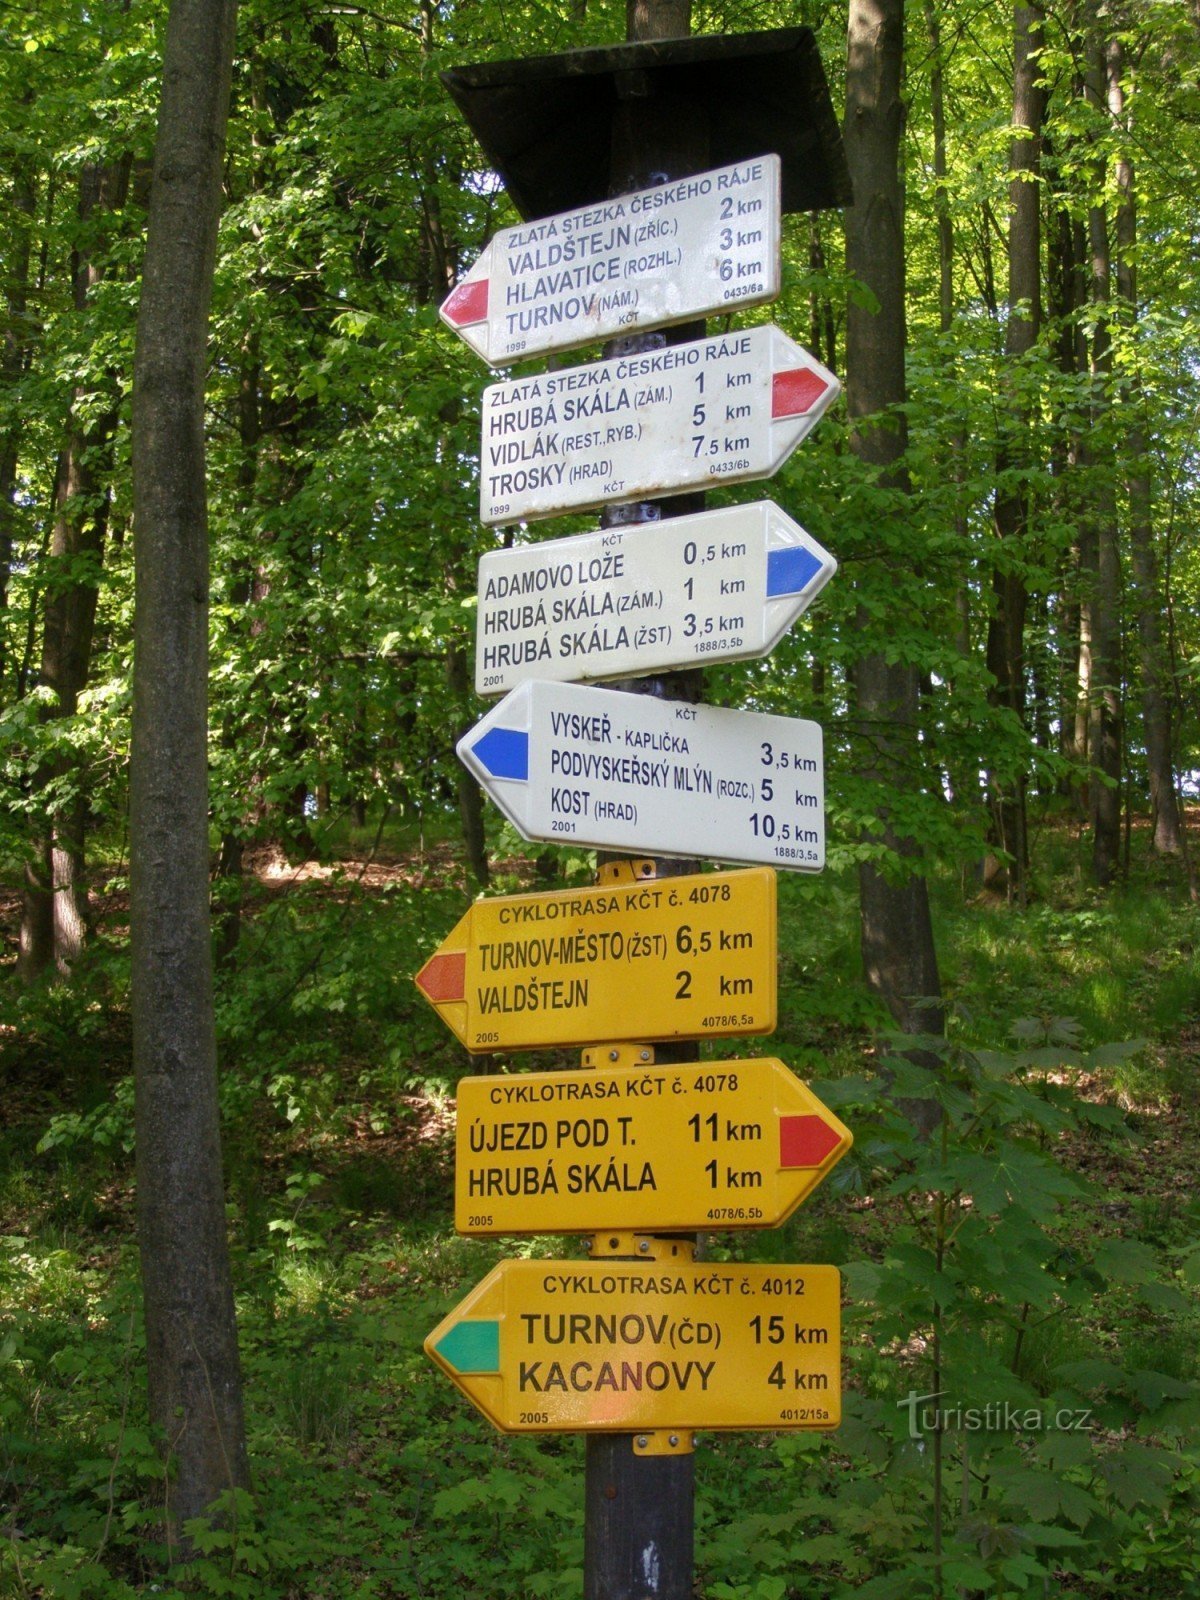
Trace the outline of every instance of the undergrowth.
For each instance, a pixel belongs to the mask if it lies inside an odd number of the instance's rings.
[[[855,1130],[855,1149],[816,1196],[779,1230],[710,1236],[709,1253],[733,1259],[833,1261],[843,1267],[847,1300],[845,1423],[836,1433],[702,1436],[697,1457],[697,1592],[708,1600],[1031,1594],[1144,1597],[1197,1594],[1198,1218],[1189,1194],[1200,1142],[1190,1084],[1200,1043],[1200,983],[1190,907],[1170,887],[1141,880],[1103,900],[1080,886],[1067,852],[1043,852],[1039,892],[1027,910],[965,900],[958,882],[934,883],[951,1028],[914,1066],[887,1038],[858,974],[856,904],[849,878],[780,879],[780,1029],[745,1051],[779,1053]],[[237,965],[220,980],[221,1094],[254,1492],[193,1529],[194,1561],[167,1574],[156,1557],[163,1468],[146,1420],[133,1222],[126,974],[120,943],[104,944],[69,986],[3,999],[8,1087],[0,1139],[0,1596],[101,1600],[154,1593],[313,1600],[460,1595],[464,1600],[578,1595],[582,1582],[582,1442],[577,1436],[503,1437],[475,1414],[419,1353],[426,1332],[504,1255],[578,1253],[575,1240],[459,1240],[450,1229],[452,1085],[468,1063],[412,987],[411,976],[467,905],[462,891],[432,875],[367,887],[346,877],[263,894],[250,908]],[[907,1112],[915,1100],[936,1104],[935,1135],[918,1140]]]

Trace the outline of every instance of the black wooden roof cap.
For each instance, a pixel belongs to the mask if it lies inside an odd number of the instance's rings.
[[[524,219],[531,220],[593,203],[608,196],[613,109],[629,93],[672,96],[702,102],[709,115],[711,169],[774,152],[782,158],[782,211],[820,210],[853,202],[839,129],[812,29],[792,28],[734,35],[713,35],[631,44],[465,66],[443,72],[442,79]]]

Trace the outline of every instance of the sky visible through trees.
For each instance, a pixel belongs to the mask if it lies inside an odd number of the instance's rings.
[[[1065,807],[1096,832],[1100,878],[1119,869],[1121,815],[1152,808],[1159,850],[1179,852],[1172,776],[1197,768],[1194,693],[1195,298],[1191,168],[1199,36],[1183,5],[1055,8],[908,7],[904,79],[907,497],[862,470],[833,418],[775,480],[779,500],[842,560],[848,579],[767,663],[718,675],[725,701],[817,716],[830,742],[831,832],[851,854],[875,851],[859,826],[874,806],[852,687],[857,662],[881,647],[919,678],[919,761],[903,783],[912,834],[942,859],[988,860],[1019,895],[1028,826]],[[513,13],[487,8],[292,13],[242,8],[224,185],[208,394],[213,543],[211,773],[224,893],[234,907],[241,851],[268,842],[291,854],[313,848],[319,817],[393,807],[413,818],[452,809],[461,787],[445,731],[466,726],[474,561],[499,538],[479,528],[472,495],[482,370],[436,321],[434,308],[498,224],[513,220],[436,78],[438,68],[512,50]],[[125,815],[130,665],[129,410],[133,326],[153,131],[152,82],[162,18],[156,7],[103,7],[85,30],[67,4],[11,17],[0,92],[6,148],[0,247],[5,308],[0,466],[0,688],[10,797],[3,823],[9,872],[28,875],[22,957],[29,972],[70,964],[87,934],[88,833]],[[769,313],[835,370],[845,370],[847,307],[873,310],[872,292],[847,276],[840,214],[789,219],[783,297]],[[842,94],[845,20],[836,8],[808,7],[803,16],[699,14],[697,32],[803,20],[815,25],[838,102]],[[520,54],[611,39],[614,17],[523,13]]]

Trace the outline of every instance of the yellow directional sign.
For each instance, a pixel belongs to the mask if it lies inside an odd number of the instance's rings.
[[[754,869],[476,901],[417,975],[416,984],[470,1052],[598,1042],[769,1033],[776,1024],[776,887],[773,869]]]
[[[830,1429],[840,1422],[840,1274],[834,1266],[701,1263],[669,1258],[638,1261],[602,1259],[587,1262],[508,1260],[498,1265],[425,1341],[426,1352],[478,1408],[502,1431],[705,1429]]]
[[[555,1233],[603,1229],[686,1230],[776,1226],[810,1193],[853,1143],[849,1130],[776,1058],[466,1078],[459,1083],[456,1164],[456,1227],[464,1234]]]

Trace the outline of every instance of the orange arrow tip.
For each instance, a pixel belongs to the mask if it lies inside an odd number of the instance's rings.
[[[463,1000],[465,995],[466,951],[452,951],[435,953],[418,973],[414,981],[423,994],[434,1004],[445,1002]]]
[[[489,282],[487,278],[461,281],[446,299],[441,308],[443,316],[457,328],[482,321],[488,316]]]

